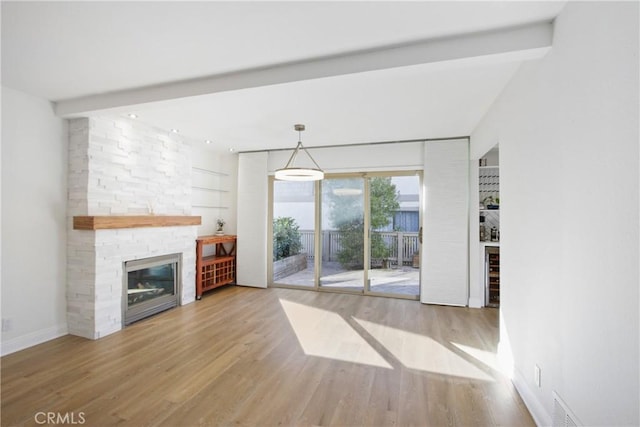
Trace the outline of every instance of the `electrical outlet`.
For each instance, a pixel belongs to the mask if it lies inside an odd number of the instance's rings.
[[[8,332],[12,330],[12,319],[10,318],[2,318],[2,327],[1,325],[2,332]]]
[[[541,387],[541,371],[540,367],[536,364],[534,367],[534,378],[535,384],[539,387]]]

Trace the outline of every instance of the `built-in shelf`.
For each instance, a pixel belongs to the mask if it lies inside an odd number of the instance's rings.
[[[495,166],[488,165],[486,166],[480,166],[477,168],[482,169],[499,169],[499,166],[495,165]]]
[[[201,225],[201,216],[175,216],[153,215],[119,216],[111,215],[109,216],[73,216],[73,229],[78,230],[89,230],[110,229],[131,228],[158,227]]]
[[[196,186],[192,186],[192,190],[193,189],[204,191],[215,192],[227,193],[230,191],[221,189],[202,187]]]
[[[498,212],[501,210],[497,209],[479,209],[479,212]]]
[[[192,170],[195,171],[210,174],[220,176],[230,176],[226,173],[220,172],[212,170],[196,167],[192,167]]]

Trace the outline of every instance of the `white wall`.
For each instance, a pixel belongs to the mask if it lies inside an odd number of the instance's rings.
[[[638,113],[638,3],[570,2],[556,20],[553,50],[542,60],[524,64],[472,135],[472,159],[499,141],[500,146],[501,204],[501,344],[510,340],[514,367],[514,381],[539,424],[550,424],[553,390],[557,391],[583,425],[639,425],[639,318]],[[536,387],[533,377],[535,363],[542,369],[541,388]]]
[[[8,88],[2,87],[2,319],[11,319],[12,329],[2,333],[2,355],[66,334],[67,330],[65,289],[66,267],[67,133],[66,122],[56,117],[49,102]]]
[[[192,197],[192,214],[202,216],[202,222],[198,229],[198,236],[215,234],[217,218],[222,218],[225,222],[224,230],[226,234],[236,234],[236,210],[237,176],[238,155],[234,154],[211,150],[205,147],[198,147],[194,142],[192,150],[192,164],[194,168],[191,177],[193,188],[191,193]],[[213,191],[203,190],[203,188],[213,189]],[[208,249],[214,249],[208,245]],[[204,172],[203,169],[211,172]]]

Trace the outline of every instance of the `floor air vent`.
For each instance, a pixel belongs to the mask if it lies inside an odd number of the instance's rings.
[[[579,422],[575,416],[558,394],[554,391],[552,392],[553,400],[553,418],[552,427],[576,427],[580,426]]]

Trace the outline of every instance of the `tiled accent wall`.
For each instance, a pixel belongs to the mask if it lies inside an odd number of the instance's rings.
[[[182,142],[176,135],[126,119],[98,118],[72,120],[70,126],[69,180],[70,202],[75,215],[161,214],[166,215],[189,215],[191,211],[191,150],[187,143]]]
[[[126,214],[191,215],[191,151],[189,145],[181,141],[178,137],[127,119],[101,118],[73,119],[70,124],[69,162],[68,283],[67,291],[68,325],[70,333],[92,339],[96,339],[122,329],[123,261],[175,253],[182,253],[182,288],[179,303],[186,304],[195,300],[195,242],[198,227],[192,226],[87,231],[72,229],[72,217],[76,215],[113,215]]]

